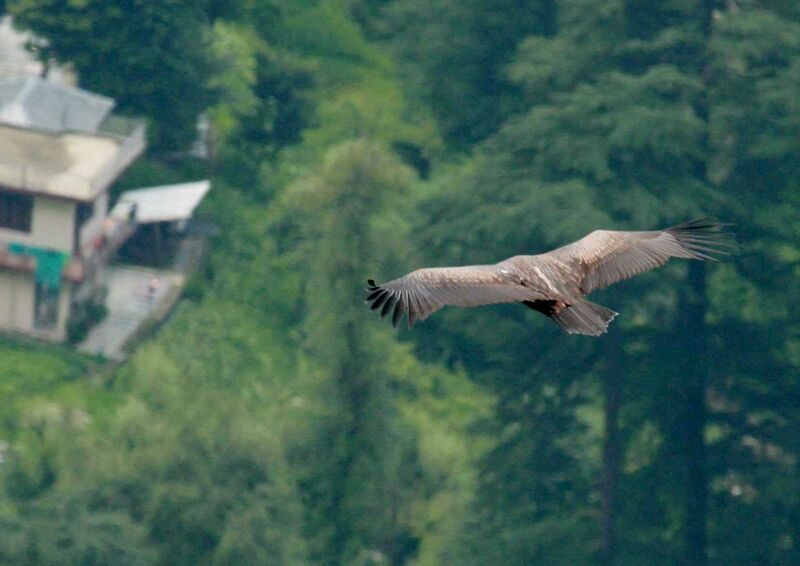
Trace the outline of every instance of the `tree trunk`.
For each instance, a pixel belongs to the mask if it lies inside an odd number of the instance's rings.
[[[706,549],[707,541],[706,530],[708,487],[704,433],[706,418],[705,393],[708,374],[707,328],[705,322],[706,306],[705,279],[706,267],[703,262],[695,261],[690,264],[688,280],[690,289],[683,306],[684,312],[683,346],[681,350],[684,375],[685,401],[683,419],[685,470],[684,562],[688,565],[702,565],[707,563]]]
[[[355,325],[349,321],[342,330],[345,339],[346,353],[337,377],[337,385],[343,419],[340,430],[336,431],[335,441],[339,446],[339,450],[333,456],[338,459],[334,467],[335,472],[331,482],[332,486],[331,505],[329,512],[333,525],[329,551],[330,564],[344,564],[348,547],[353,541],[356,529],[349,503],[352,497],[354,467],[359,451],[364,429],[364,410],[370,390],[369,385],[360,379],[361,373],[356,362],[360,357],[359,341]]]
[[[687,566],[704,566],[707,562],[707,536],[706,527],[708,511],[708,479],[704,433],[707,417],[705,395],[709,372],[708,331],[705,320],[706,314],[706,264],[701,261],[691,261],[688,271],[688,288],[682,302],[683,316],[678,318],[682,328],[677,329],[681,342],[679,367],[684,388],[684,401],[680,427],[685,470],[684,532],[683,561]],[[710,110],[707,81],[710,52],[709,47],[713,31],[713,14],[717,0],[701,0],[697,3],[699,24],[706,44],[704,56],[698,67],[699,78],[704,87],[695,109],[698,115],[706,124],[703,142],[705,156],[698,169],[698,179],[709,186],[713,184],[708,174],[708,164],[712,149],[710,144],[709,125]]]
[[[604,391],[604,425],[603,470],[601,493],[602,500],[600,566],[612,566],[615,561],[617,546],[616,525],[618,484],[621,461],[621,452],[618,417],[622,401],[621,380],[624,365],[622,343],[622,334],[619,328],[612,328],[608,336],[608,347],[606,351],[606,364],[603,381]]]

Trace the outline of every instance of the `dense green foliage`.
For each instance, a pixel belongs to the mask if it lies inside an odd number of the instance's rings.
[[[439,122],[443,135],[456,148],[482,139],[493,132],[512,111],[518,108],[517,89],[505,76],[504,67],[510,63],[520,41],[529,36],[547,36],[555,30],[556,10],[553,0],[501,0],[490,2],[479,0],[447,0],[436,2],[421,0],[400,0],[387,3],[384,20],[378,28],[384,28],[392,39],[391,44],[403,60],[414,63],[404,67],[413,92],[427,102]]]
[[[48,38],[43,54],[74,63],[84,86],[118,98],[124,109],[149,115],[160,143],[121,185],[171,182],[209,171],[215,185],[201,211],[221,228],[206,264],[169,322],[113,373],[64,350],[12,343],[0,345],[0,455],[0,564],[464,564],[787,565],[800,563],[800,150],[800,10],[789,1],[504,0],[500,2],[391,0],[256,0],[158,3],[16,0],[7,4],[18,23]],[[621,312],[608,334],[597,338],[567,336],[541,316],[515,305],[444,310],[410,332],[378,323],[362,304],[365,278],[390,279],[420,265],[488,262],[558,246],[595,228],[649,229],[703,214],[733,222],[741,250],[718,265],[678,262],[597,294],[596,300]],[[176,161],[171,149],[187,145],[201,111],[211,123],[212,154],[207,162]],[[151,42],[137,39],[153,25],[160,31]]]
[[[44,61],[56,60],[74,64],[81,74],[83,85],[88,89],[108,95],[116,99],[121,110],[147,116],[150,120],[152,138],[164,149],[175,149],[192,139],[195,120],[209,100],[205,79],[208,63],[206,52],[206,16],[203,10],[203,2],[153,2],[107,1],[20,0],[9,3],[8,8],[18,24],[32,30],[47,40],[37,47]],[[131,10],[136,10],[136,17],[131,17]]]

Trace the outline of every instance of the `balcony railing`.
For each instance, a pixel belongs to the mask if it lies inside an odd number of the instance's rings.
[[[132,163],[144,150],[146,143],[146,126],[143,121],[115,116],[110,116],[101,125],[100,132],[120,140],[119,148],[114,160],[107,165],[95,178],[93,189],[97,192],[112,183],[120,173]]]

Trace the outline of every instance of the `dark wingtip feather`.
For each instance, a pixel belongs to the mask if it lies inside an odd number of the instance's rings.
[[[411,312],[412,308],[408,298],[389,289],[376,285],[373,279],[366,280],[370,286],[367,290],[368,294],[365,301],[369,304],[370,310],[376,310],[380,308],[380,315],[382,319],[391,313],[391,320],[393,327],[397,327],[405,312],[409,312],[409,328],[413,325],[415,316]]]
[[[400,294],[396,303],[392,317],[392,324],[395,329],[398,325],[406,308],[406,300],[402,293]]]
[[[369,289],[370,292],[366,299],[367,303],[373,300],[384,291],[384,290],[380,288],[376,288],[375,290]]]
[[[665,230],[670,233],[676,238],[683,247],[694,255],[696,259],[717,261],[720,256],[727,256],[737,249],[737,245],[729,240],[732,234],[723,229],[732,224],[717,222],[704,217],[679,224]]]
[[[375,310],[381,307],[386,301],[390,297],[390,293],[384,289],[380,289],[378,293],[373,300],[372,304],[370,306],[370,310]]]
[[[417,316],[415,308],[413,302],[409,302],[407,323],[409,329],[413,328]]]
[[[390,293],[384,304],[380,314],[383,319],[394,307],[397,302],[397,297]]]

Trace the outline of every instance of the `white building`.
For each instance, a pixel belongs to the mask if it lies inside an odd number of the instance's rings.
[[[145,149],[145,129],[142,123],[111,115],[114,100],[34,76],[0,77],[0,330],[9,330],[57,341],[66,338],[66,322],[77,298],[90,296],[96,273],[115,244],[115,232],[108,229],[108,188]]]

